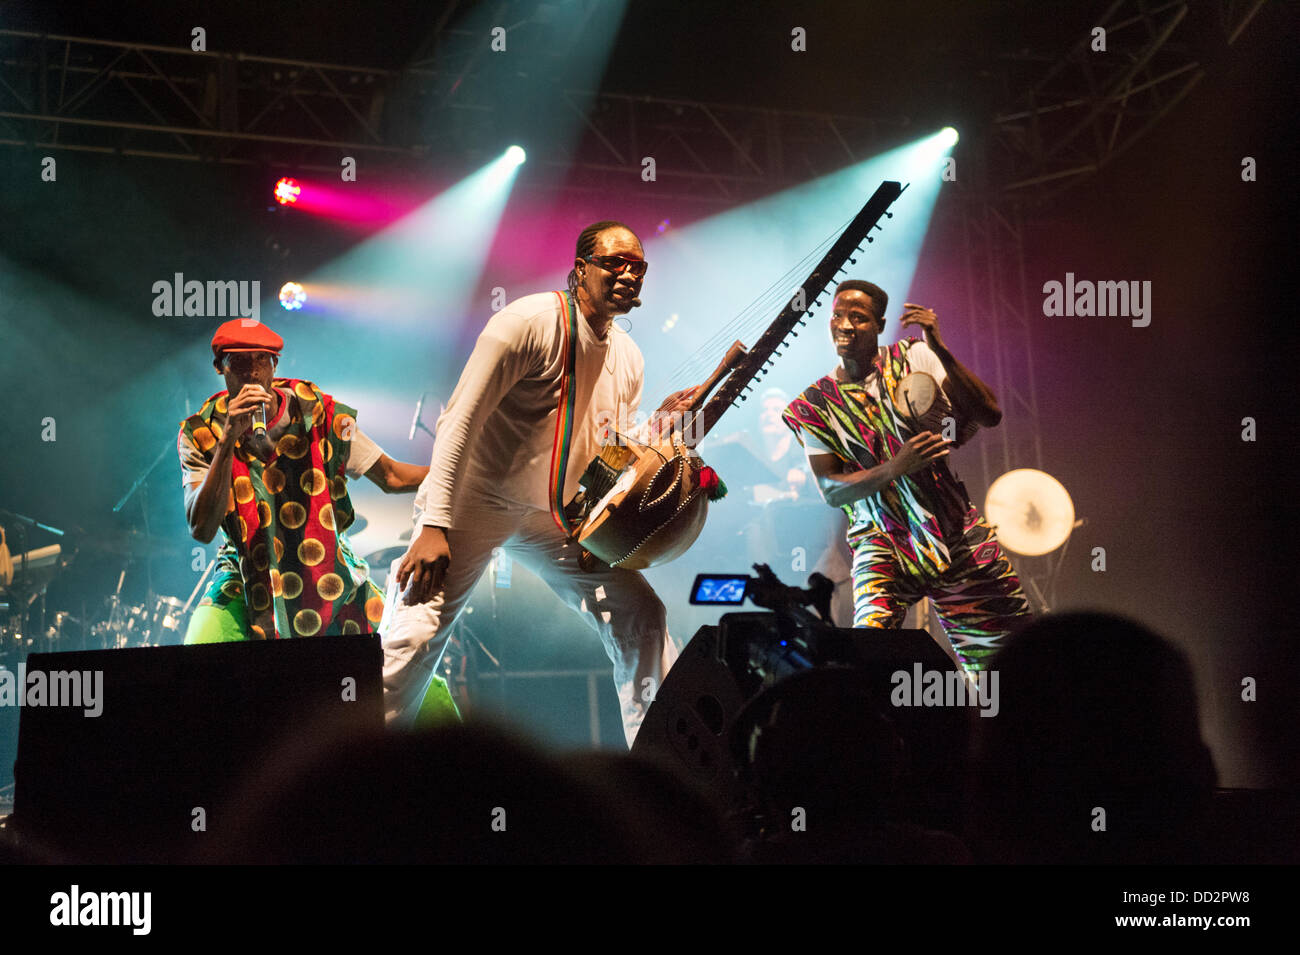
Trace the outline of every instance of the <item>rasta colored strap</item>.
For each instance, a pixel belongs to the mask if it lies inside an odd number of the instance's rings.
[[[576,354],[578,330],[576,305],[572,295],[556,291],[565,319],[562,323],[565,361],[560,390],[550,472],[549,503],[552,516],[560,530],[570,536],[577,527],[565,517],[563,496],[565,477],[571,448],[576,398]]]

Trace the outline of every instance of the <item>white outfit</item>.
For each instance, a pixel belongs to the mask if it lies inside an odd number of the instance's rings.
[[[395,561],[382,624],[387,721],[402,725],[413,719],[447,640],[446,636],[498,545],[530,569],[598,632],[611,662],[629,747],[677,650],[667,633],[665,607],[639,572],[613,568],[584,573],[577,565],[579,547],[557,528],[549,509],[549,476],[564,363],[564,325],[568,319],[556,293],[543,293],[520,298],[492,317],[479,338],[438,425],[430,470],[416,498],[415,535],[425,526],[445,527],[452,560],[440,591],[430,602],[409,606],[397,591]],[[573,433],[563,497],[566,502],[577,492],[579,478],[600,448],[606,426],[626,434],[641,399],[644,363],[639,349],[626,333],[615,327],[601,340],[579,312]]]

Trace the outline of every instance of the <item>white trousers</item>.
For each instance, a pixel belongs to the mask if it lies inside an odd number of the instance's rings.
[[[640,572],[614,568],[585,572],[578,566],[579,547],[561,533],[548,512],[510,502],[481,500],[457,513],[460,526],[446,531],[451,558],[440,592],[427,602],[408,606],[405,591],[398,593],[396,561],[389,576],[385,614],[380,626],[384,651],[383,673],[386,719],[389,725],[410,726],[446,645],[446,635],[465,607],[469,596],[491,559],[494,548],[500,547],[534,573],[599,634],[612,666],[627,743],[630,748],[651,701],[678,652],[667,632],[665,607]]]

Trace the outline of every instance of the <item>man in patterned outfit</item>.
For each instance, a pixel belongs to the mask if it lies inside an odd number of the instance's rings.
[[[790,403],[782,417],[803,444],[824,500],[849,514],[848,543],[853,550],[854,627],[899,627],[909,606],[929,596],[958,657],[967,672],[983,669],[1004,635],[1029,616],[1027,599],[997,539],[943,459],[978,426],[994,427],[1002,416],[990,388],[956,359],[942,342],[935,312],[906,302],[900,324],[922,328],[926,340],[906,339],[882,348],[876,342],[884,327],[888,295],[873,283],[849,279],[837,287],[829,326],[840,364]],[[908,410],[894,404],[898,381],[914,371],[931,375],[951,404],[954,442],[915,425]]]
[[[308,381],[272,377],[284,341],[263,323],[236,318],[220,326],[212,341],[214,365],[228,386],[207,400],[199,411],[182,422],[178,440],[188,521],[194,539],[209,542],[220,528],[227,537],[218,554],[215,576],[190,621],[185,643],[197,643],[373,632],[383,613],[383,595],[368,578],[368,566],[352,552],[344,532],[354,519],[345,479],[364,475],[388,492],[415,491],[428,468],[392,460],[356,426],[356,413]],[[257,411],[264,411],[265,421],[253,421]]]

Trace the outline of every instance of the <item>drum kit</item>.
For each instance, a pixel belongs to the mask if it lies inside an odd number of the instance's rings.
[[[61,542],[10,554],[4,527],[0,527],[0,667],[27,653],[66,650],[104,649],[181,644],[193,598],[189,601],[150,592],[141,603],[128,603],[120,596],[127,571],[123,568],[115,591],[88,612],[84,606],[80,613],[47,607],[48,587],[70,566],[81,551],[132,559],[150,549],[157,553],[168,551],[168,545],[136,532],[124,532],[93,541],[85,535],[62,530],[9,511],[0,511],[0,516],[22,535],[30,528],[56,536]]]
[[[86,646],[93,649],[118,649],[131,647],[173,645],[183,642],[185,626],[188,622],[189,605],[176,597],[151,595],[144,603],[136,605],[123,604],[114,594],[106,601],[107,613],[99,620],[91,624],[86,634]]]
[[[11,557],[4,528],[0,526],[0,666],[10,655],[47,647],[37,642],[38,637],[58,637],[77,622],[70,614],[59,612],[52,615],[53,625],[46,629],[45,594],[48,583],[69,564],[75,555],[75,549],[56,544],[21,551]],[[0,512],[24,532],[26,527],[15,522],[22,521],[62,536],[62,532],[9,512]]]

